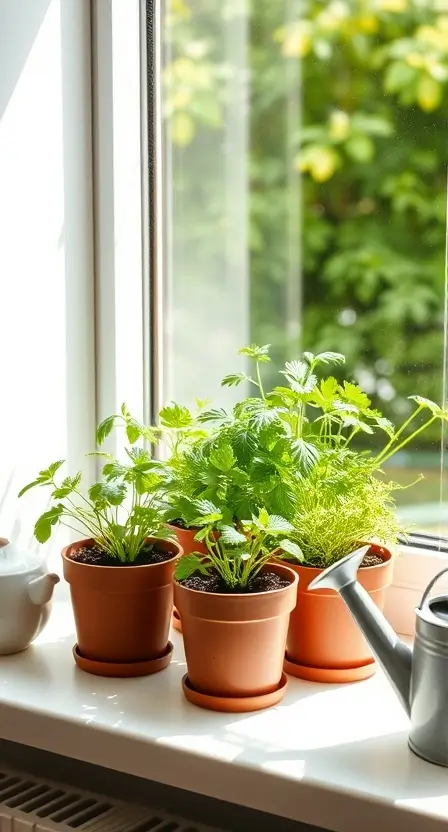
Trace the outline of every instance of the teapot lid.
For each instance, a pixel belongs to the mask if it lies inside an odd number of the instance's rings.
[[[11,543],[5,538],[0,537],[0,576],[11,575],[30,571],[37,568],[42,563],[42,558],[33,554],[21,550],[16,545]]]

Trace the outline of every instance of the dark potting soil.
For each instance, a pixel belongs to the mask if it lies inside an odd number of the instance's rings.
[[[194,575],[180,582],[182,586],[190,589],[212,593],[229,594],[244,594],[265,592],[285,588],[291,582],[274,572],[265,572],[256,576],[247,587],[233,589],[229,588],[217,574],[203,575]]]
[[[168,552],[158,548],[156,543],[152,544],[147,544],[132,563],[127,562],[123,562],[105,552],[99,546],[81,547],[71,556],[71,560],[89,565],[102,566],[134,566],[149,565],[159,563],[170,560],[173,556],[173,552]]]
[[[188,526],[188,524],[181,518],[177,518],[168,522],[170,525],[183,530],[190,531],[198,531],[198,527]]]
[[[360,565],[360,568],[366,567],[370,567],[382,564],[384,560],[379,554],[371,553],[367,553],[364,557]]]

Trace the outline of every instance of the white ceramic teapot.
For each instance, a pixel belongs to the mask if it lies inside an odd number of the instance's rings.
[[[60,581],[59,577],[54,573],[48,573],[44,562],[33,556],[22,553],[5,538],[0,538],[0,655],[15,653],[26,649],[42,630],[48,621],[51,610],[51,601],[55,585]]]

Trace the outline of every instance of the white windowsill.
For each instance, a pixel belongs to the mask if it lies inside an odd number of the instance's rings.
[[[189,705],[183,698],[179,681],[186,671],[181,637],[172,633],[175,650],[172,666],[155,676],[132,680],[102,679],[77,670],[71,654],[74,629],[70,605],[58,601],[46,630],[27,652],[0,659],[0,734],[1,738],[228,801],[341,832],[369,832],[381,828],[413,832],[446,830],[448,818],[448,770],[421,761],[407,748],[408,720],[382,674],[362,683],[342,686],[319,685],[290,678],[285,701],[273,709],[249,715],[216,714]]]

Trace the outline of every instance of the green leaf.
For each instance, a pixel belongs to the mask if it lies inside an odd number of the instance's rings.
[[[23,496],[26,492],[37,486],[45,485],[48,484],[48,481],[44,479],[38,478],[37,479],[31,482],[26,485],[19,491],[18,496],[19,498]]]
[[[229,472],[236,462],[236,458],[230,445],[223,445],[215,449],[210,455],[209,459],[211,464],[220,471],[225,473]]]
[[[428,409],[435,415],[438,416],[442,414],[442,408],[436,403],[431,400],[418,395],[415,395],[408,397],[411,400],[415,401],[420,407]]]
[[[111,522],[108,526],[109,537],[115,538],[115,540],[122,541],[127,536],[128,530],[124,525]]]
[[[234,526],[228,525],[224,525],[219,527],[220,532],[222,541],[227,544],[234,545],[247,544],[247,539],[244,534],[240,533]]]
[[[276,515],[270,515],[268,524],[266,530],[270,534],[277,534],[287,532],[292,532],[294,529],[293,525],[283,517]]]
[[[104,465],[102,473],[107,480],[120,478],[124,476],[128,471],[128,467],[116,461],[112,462]]]
[[[229,417],[226,411],[222,408],[212,408],[198,415],[198,422],[202,423],[217,422],[224,422],[229,420]]]
[[[161,423],[164,427],[179,429],[188,427],[193,424],[193,418],[190,410],[186,407],[173,402],[161,409],[159,416]]]
[[[45,543],[51,537],[52,527],[58,523],[64,508],[62,505],[58,504],[41,515],[34,526],[34,534],[39,543]]]
[[[239,464],[244,467],[250,463],[258,447],[257,440],[252,431],[242,427],[234,436],[232,439],[233,450],[236,455]]]
[[[37,478],[23,487],[19,492],[18,497],[23,496],[26,492],[35,487],[48,484],[53,480],[55,474],[64,463],[66,460],[58,460],[50,465],[47,469],[40,471]]]
[[[89,497],[94,503],[104,501],[109,504],[116,506],[121,505],[127,493],[127,488],[125,483],[113,480],[113,481],[100,482],[93,485],[89,490]]]
[[[276,512],[283,514],[287,514],[291,512],[293,496],[288,486],[280,480],[269,494],[269,504],[273,509]]]
[[[306,376],[309,371],[309,367],[308,363],[297,360],[285,363],[285,369],[279,371],[284,375],[290,379],[297,382],[301,383],[305,380]]]
[[[223,377],[221,382],[221,386],[225,386],[229,387],[236,386],[240,385],[243,381],[252,381],[252,379],[243,372],[238,373],[232,373],[227,375]]]
[[[331,376],[321,381],[319,388],[324,398],[328,403],[332,403],[334,400],[339,387],[337,380]]]
[[[68,496],[75,491],[78,487],[81,481],[82,476],[82,472],[78,472],[74,477],[66,477],[62,482],[60,486],[55,489],[52,493],[52,497],[56,499],[62,499]]]
[[[340,353],[327,351],[316,355],[315,360],[321,363],[328,364],[332,363],[338,365],[345,364],[345,356]]]
[[[220,510],[214,503],[209,500],[205,499],[198,499],[194,501],[195,507],[198,514],[206,515],[209,514],[220,514]]]
[[[287,554],[291,556],[295,559],[299,561],[303,561],[304,557],[303,553],[299,545],[295,543],[288,539],[284,539],[279,542],[279,547]]]
[[[106,418],[101,422],[97,429],[96,434],[96,439],[97,445],[101,446],[105,440],[110,434],[115,424],[116,416],[114,415]]]
[[[48,473],[48,478],[54,478],[55,473],[59,470],[62,465],[64,464],[65,460],[58,460],[50,465],[46,471],[40,472],[40,476],[43,476],[47,471]]]
[[[362,411],[364,411],[368,409],[371,403],[370,399],[364,391],[357,385],[347,381],[344,381],[343,387],[340,391],[341,399],[354,405]]]
[[[249,420],[250,426],[253,430],[259,431],[264,428],[276,422],[278,418],[278,414],[275,408],[270,408],[262,399],[254,399],[246,401],[245,410]]]
[[[134,420],[129,422],[126,426],[126,434],[129,442],[132,446],[140,438],[142,434],[139,424]]]
[[[384,417],[375,417],[375,423],[380,429],[385,431],[388,436],[391,437],[394,435],[394,425],[389,420]]]
[[[177,581],[183,581],[190,577],[197,572],[201,574],[207,575],[211,566],[204,563],[202,559],[199,555],[192,553],[194,554],[185,555],[178,560],[175,570],[175,574],[174,576]]]
[[[291,448],[292,447],[293,458],[300,468],[303,473],[308,474],[319,460],[320,454],[318,448],[314,445],[302,439],[293,441]]]
[[[375,145],[371,138],[363,133],[350,136],[345,143],[345,150],[348,156],[356,162],[363,164],[371,162],[375,154]]]
[[[252,345],[241,348],[238,350],[238,354],[245,355],[253,359],[258,363],[270,362],[269,352],[270,346],[269,344],[261,346],[252,343]]]
[[[386,93],[392,93],[399,92],[413,83],[417,75],[417,70],[406,63],[401,61],[394,61],[388,68],[385,75],[384,86]]]
[[[269,515],[266,509],[266,508],[263,507],[259,512],[257,520],[258,520],[257,526],[258,524],[262,529],[266,529],[268,525],[270,520]]]

